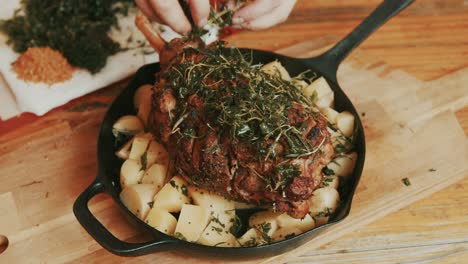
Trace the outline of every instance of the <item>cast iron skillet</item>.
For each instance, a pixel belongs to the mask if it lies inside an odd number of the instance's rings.
[[[332,217],[328,224],[282,241],[267,245],[247,248],[225,248],[204,246],[179,240],[164,234],[151,227],[132,214],[122,203],[119,198],[121,188],[119,182],[119,172],[122,162],[114,154],[114,137],[111,130],[114,122],[123,115],[134,114],[133,95],[137,88],[144,84],[154,84],[154,74],[160,70],[159,64],[149,64],[140,68],[128,85],[115,100],[108,110],[101,125],[98,140],[98,173],[95,181],[76,199],[73,210],[76,217],[80,223],[99,244],[114,254],[125,256],[136,256],[166,250],[182,250],[205,255],[228,257],[251,257],[270,256],[279,254],[295,248],[316,236],[324,229],[342,220],[349,214],[353,195],[359,181],[363,168],[365,156],[365,140],[361,121],[353,105],[338,84],[336,75],[339,64],[350,52],[380,26],[415,0],[386,0],[351,33],[330,50],[315,58],[303,59],[292,58],[265,51],[253,50],[254,62],[266,63],[278,59],[293,76],[310,69],[325,77],[335,93],[335,103],[337,111],[347,110],[353,113],[356,119],[357,132],[355,142],[355,151],[359,154],[355,170],[349,182],[349,190],[342,196],[343,204]],[[88,203],[91,198],[100,193],[108,193],[136,224],[152,235],[153,240],[145,243],[130,243],[119,240],[114,236],[93,216],[88,207]]]

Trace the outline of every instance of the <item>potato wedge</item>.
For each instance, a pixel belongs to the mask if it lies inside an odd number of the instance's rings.
[[[155,184],[158,191],[164,186],[167,173],[167,165],[161,164],[152,164],[150,168],[145,171],[142,177],[141,182],[141,183],[146,184]]]
[[[144,172],[144,170],[142,170],[142,166],[140,162],[135,160],[128,159],[122,164],[120,172],[120,180],[121,188],[124,189],[130,185],[139,184],[143,176]]]
[[[334,93],[333,91],[324,77],[320,77],[312,82],[311,84],[303,89],[303,93],[308,97],[317,97],[317,101],[316,103],[319,108],[325,108],[329,107],[333,108],[334,98]]]
[[[188,186],[189,195],[192,199],[194,204],[201,206],[205,208],[210,211],[221,211],[234,210],[235,208],[235,204],[233,200],[229,200],[222,196],[206,190],[204,190],[194,186]]]
[[[150,184],[134,184],[136,185],[131,185],[124,189],[120,194],[120,198],[124,205],[135,215],[142,220],[146,218],[147,213],[149,212],[151,203],[153,199],[156,189],[154,185]]]
[[[272,234],[273,241],[281,241],[286,239],[303,233],[303,231],[298,228],[294,226],[285,226],[287,227],[282,227],[275,231],[273,235]]]
[[[266,243],[262,237],[259,231],[255,228],[250,228],[246,233],[239,238],[238,239],[239,244],[243,247],[251,247],[264,244]]]
[[[358,157],[356,152],[353,152],[336,158],[330,163],[327,166],[328,169],[333,170],[334,174],[335,175],[345,177],[349,176],[353,173],[355,165],[356,165],[357,157]]]
[[[337,120],[337,116],[340,114],[332,108],[328,107],[324,108],[322,108],[321,111],[323,114],[327,119],[330,123],[335,124],[336,124]]]
[[[131,115],[127,115],[120,117],[113,125],[113,130],[117,131],[117,132],[126,134],[127,135],[135,135],[144,131],[144,126],[142,122],[137,116]]]
[[[308,214],[302,219],[297,219],[292,217],[285,213],[284,213],[277,217],[277,219],[278,225],[280,229],[283,228],[287,228],[294,227],[299,229],[303,232],[307,231],[314,228],[315,226],[315,222],[313,218]]]
[[[322,182],[320,188],[326,187],[330,187],[336,189],[338,189],[339,185],[339,177],[335,175],[332,175],[328,176],[324,176],[322,180]]]
[[[264,65],[260,70],[270,75],[275,76],[275,75],[280,76],[283,80],[290,81],[291,79],[289,73],[279,61],[275,60],[276,61],[273,61]]]
[[[239,246],[236,240],[235,236],[230,233],[230,228],[234,222],[235,212],[231,211],[224,212],[220,211],[221,212],[211,212],[210,220],[208,225],[202,233],[197,243],[210,246],[229,247],[235,247]]]
[[[200,237],[202,233],[206,227],[210,218],[209,212],[205,208],[196,205],[184,204],[182,207],[176,228],[174,234],[177,238],[185,240],[191,242],[196,242]]]
[[[130,150],[131,152],[131,147],[133,142],[133,138],[126,143],[117,151],[115,153],[116,156],[120,158],[125,160],[129,158]]]
[[[175,229],[177,224],[177,219],[170,213],[162,209],[156,207],[152,207],[146,217],[145,222],[149,225],[161,232],[170,235],[174,234]]]
[[[312,217],[319,215],[330,216],[328,215],[334,213],[338,206],[340,199],[339,192],[335,189],[330,187],[321,188],[317,189],[313,192],[312,196],[309,201],[310,201],[310,213]]]
[[[129,159],[138,160],[140,160],[142,155],[145,153],[152,138],[152,135],[148,133],[141,133],[143,134],[139,134],[134,137],[131,149],[129,156]]]
[[[184,204],[190,204],[190,199],[188,193],[187,187],[187,183],[179,176],[175,176],[167,183],[163,187],[154,197],[154,206],[168,211],[169,212],[179,212],[182,208]]]
[[[336,118],[336,124],[339,130],[347,137],[352,137],[354,133],[355,127],[354,122],[355,124],[355,118],[353,114],[347,111],[346,111],[339,113]]]
[[[278,227],[278,225],[277,218],[283,213],[278,213],[270,211],[262,211],[254,214],[249,218],[249,225],[250,227],[254,227],[268,236],[271,237]]]
[[[152,140],[149,145],[147,151],[147,160],[148,164],[152,164],[157,163],[162,164],[166,164],[168,163],[169,155],[167,151],[163,145],[153,140]]]

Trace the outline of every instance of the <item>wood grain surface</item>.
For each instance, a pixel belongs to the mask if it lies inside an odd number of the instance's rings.
[[[363,110],[371,114],[364,120],[385,129],[385,116],[401,121],[394,129],[402,133],[410,128],[421,132],[423,137],[420,142],[411,142],[410,137],[403,137],[410,147],[401,158],[403,162],[410,163],[405,159],[413,159],[415,168],[426,164],[425,160],[432,149],[444,149],[451,158],[447,163],[430,160],[440,178],[433,190],[444,187],[444,177],[460,181],[422,200],[369,224],[355,229],[350,233],[318,248],[298,249],[301,254],[290,254],[277,258],[274,262],[307,263],[468,263],[468,183],[466,171],[451,170],[462,167],[456,161],[463,161],[467,152],[459,147],[468,144],[468,107],[464,107],[468,76],[468,2],[455,0],[439,1],[430,0],[417,2],[367,40],[362,47],[347,60],[339,72],[339,79],[342,84],[353,88],[348,91],[352,99],[360,102]],[[78,224],[71,213],[71,205],[76,197],[91,180],[96,169],[96,138],[98,127],[107,106],[126,82],[122,82],[85,97],[0,137],[0,235],[5,235],[10,241],[10,245],[0,256],[0,262],[7,261],[21,263],[55,262],[90,263],[147,263],[152,262],[173,263],[187,257],[177,252],[151,255],[140,258],[122,258],[111,255],[94,242]],[[281,51],[291,55],[304,56],[310,51],[324,46],[345,35],[380,2],[359,0],[337,1],[301,0],[297,5],[290,19],[283,25],[261,32],[245,32],[231,37],[230,41],[239,46]],[[127,223],[108,197],[99,195],[92,202],[92,210],[107,227],[121,238],[138,241],[146,238]],[[414,89],[414,97],[396,101],[395,109],[389,112],[379,108],[379,104],[389,105],[392,99],[390,95],[399,96],[390,83],[395,76],[407,78],[402,83],[411,84],[408,89]],[[352,73],[379,80],[380,89],[365,89],[369,93],[363,94],[355,85]],[[421,112],[404,112],[398,105],[410,105],[417,96],[417,102],[431,101],[430,107],[422,103],[412,108]],[[439,132],[443,140],[454,152],[437,145],[437,138],[425,130]],[[395,165],[374,173],[390,174],[404,172]],[[410,146],[426,151],[413,158]],[[370,138],[378,138],[382,131],[374,130],[367,133]],[[414,180],[412,189],[424,183],[422,177]],[[376,150],[382,146],[375,141],[368,149]],[[356,205],[368,203],[364,196],[356,201]],[[425,121],[432,118],[437,121],[428,126]],[[307,40],[313,40],[292,48],[288,47]],[[370,100],[381,94],[387,95],[376,101]],[[369,218],[373,218],[377,211],[368,211]],[[394,188],[401,189],[401,182],[395,182]],[[457,90],[442,93],[444,87]],[[362,193],[369,186],[360,186]],[[208,259],[198,259],[201,261],[218,262]],[[464,136],[460,131],[460,124],[464,130]],[[405,197],[410,201],[418,197]],[[449,113],[456,112],[456,118]],[[342,232],[337,225],[337,233]]]

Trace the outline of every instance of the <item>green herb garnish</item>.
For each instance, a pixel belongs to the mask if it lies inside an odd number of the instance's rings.
[[[147,168],[147,152],[145,152],[145,154],[144,152],[140,158],[141,166],[140,171],[145,171]]]
[[[59,51],[65,56],[71,65],[86,69],[93,73],[100,71],[105,65],[108,57],[118,52],[121,48],[118,43],[111,39],[107,33],[112,26],[117,26],[117,14],[127,14],[128,8],[134,4],[133,0],[84,0],[80,1],[68,0],[21,0],[22,8],[16,11],[13,18],[0,21],[0,31],[5,33],[8,37],[7,43],[12,46],[14,52],[23,53],[30,47],[47,46]]]
[[[188,241],[186,237],[182,234],[179,232],[175,232],[174,235],[174,237],[181,240]]]
[[[178,190],[179,188],[179,187],[174,180],[171,180],[170,183],[170,185],[174,188]]]
[[[309,99],[303,95],[302,91],[291,82],[283,80],[280,76],[272,76],[262,71],[260,63],[253,65],[249,54],[245,54],[237,49],[225,49],[222,41],[208,47],[188,48],[177,55],[173,60],[178,62],[170,64],[167,70],[160,72],[159,78],[165,81],[157,83],[164,89],[172,89],[180,105],[172,114],[172,134],[180,138],[197,138],[204,137],[206,133],[200,133],[196,124],[190,123],[192,113],[187,98],[195,95],[204,99],[204,115],[211,115],[206,119],[209,129],[220,129],[219,134],[226,135],[233,144],[242,143],[252,145],[255,151],[261,154],[256,157],[260,160],[294,159],[319,154],[326,138],[323,134],[323,140],[315,145],[306,140],[301,127],[302,123],[291,124],[289,113],[299,108],[304,111],[297,115],[316,117],[320,114]],[[285,166],[269,173],[271,175],[259,175],[272,189],[279,190],[298,175],[298,170],[294,168]],[[194,55],[201,55],[199,60],[189,60],[184,57]],[[214,154],[220,149],[216,145],[206,150]]]
[[[333,170],[326,167],[325,166],[322,170],[322,173],[323,171],[324,175],[329,176],[331,176],[335,174],[335,172]]]
[[[411,184],[410,180],[408,179],[410,178],[403,178],[402,181],[405,186],[410,186]]]

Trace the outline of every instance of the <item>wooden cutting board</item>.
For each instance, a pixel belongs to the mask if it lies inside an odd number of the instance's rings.
[[[393,69],[358,50],[341,66],[338,78],[343,88],[355,104],[364,122],[367,144],[367,153],[364,173],[356,194],[350,216],[305,245],[283,255],[272,258],[251,260],[245,263],[282,263],[293,257],[316,248],[460,180],[468,175],[468,140],[452,112],[468,104],[468,67],[430,82],[423,82],[397,69]],[[196,258],[180,252],[162,252],[135,258],[124,258],[112,255],[100,247],[79,225],[72,212],[72,205],[76,197],[94,179],[96,172],[96,138],[100,122],[105,112],[105,106],[110,103],[123,84],[86,97],[86,102],[80,102],[40,119],[29,125],[0,136],[0,234],[7,236],[10,243],[6,251],[0,255],[0,262],[14,261],[14,263],[39,262],[61,263],[66,262],[87,263],[96,262],[175,263],[186,262],[195,263],[240,262],[237,260],[226,260],[207,258]],[[91,201],[91,208],[103,224],[120,238],[130,241],[140,241],[146,238],[128,224],[111,199],[102,194]],[[286,55],[308,57],[336,39],[326,38],[320,41],[306,42],[278,51]],[[409,178],[412,186],[404,186],[402,178]]]

